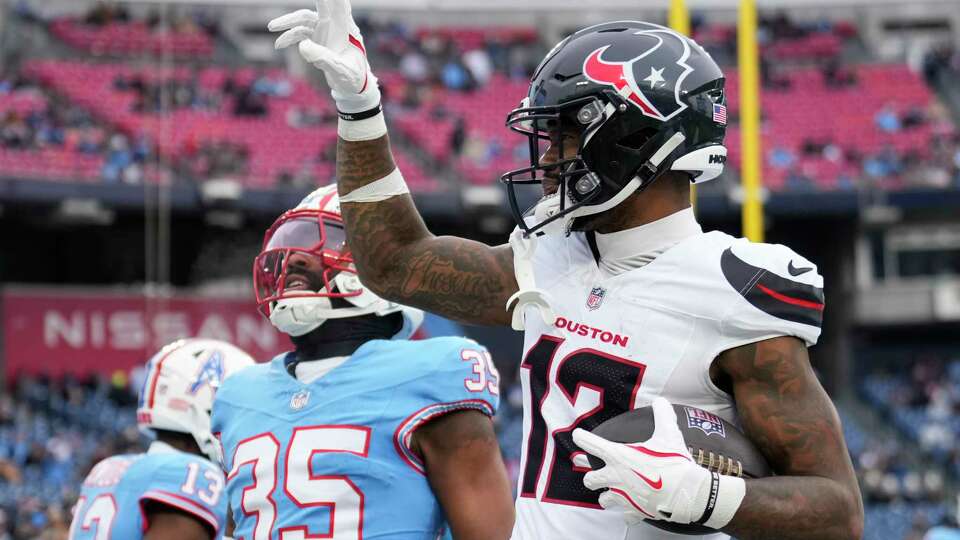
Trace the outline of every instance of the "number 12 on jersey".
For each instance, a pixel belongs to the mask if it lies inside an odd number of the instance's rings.
[[[553,368],[557,353],[564,339],[545,335],[530,349],[520,368],[529,371],[531,425],[527,442],[520,497],[536,498],[538,485],[546,463],[549,467],[541,500],[551,503],[600,508],[598,501],[599,493],[587,489],[582,482],[583,475],[590,470],[574,463],[575,456],[582,453],[572,440],[572,432],[578,427],[591,430],[603,422],[633,408],[646,369],[645,365],[590,349],[577,350],[560,359],[557,368]],[[549,432],[544,415],[544,404],[549,400],[563,399],[572,410],[580,410],[589,405],[591,396],[596,403],[567,425]],[[551,438],[553,443],[551,455],[547,455]],[[558,391],[562,396],[553,395]]]

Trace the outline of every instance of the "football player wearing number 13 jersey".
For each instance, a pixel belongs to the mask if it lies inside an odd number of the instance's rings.
[[[449,529],[459,539],[494,540],[507,538],[514,522],[510,488],[491,421],[499,402],[498,375],[488,352],[476,342],[461,338],[408,339],[422,320],[422,312],[384,301],[364,288],[356,275],[345,240],[335,185],[311,193],[298,207],[282,215],[266,233],[263,250],[254,263],[254,282],[260,309],[279,330],[290,335],[296,349],[230,378],[218,392],[213,413],[213,429],[222,443],[229,498],[238,540],[365,539],[436,540]]]
[[[689,184],[717,178],[727,158],[723,141],[727,119],[723,73],[696,42],[662,26],[636,21],[611,22],[583,29],[558,43],[537,69],[520,107],[508,115],[507,126],[528,138],[531,165],[502,176],[518,227],[507,245],[493,248],[461,238],[433,236],[424,225],[392,156],[378,88],[347,0],[319,0],[316,13],[304,10],[271,22],[279,48],[297,44],[301,57],[324,73],[340,114],[337,169],[343,216],[358,271],[365,284],[382,297],[473,324],[509,324],[526,331],[521,373],[525,402],[523,457],[514,537],[521,539],[675,539],[675,535],[641,522],[643,518],[717,528],[716,538],[859,539],[863,524],[862,503],[835,409],[811,369],[806,348],[818,340],[823,309],[822,280],[814,265],[785,246],[753,243],[718,232],[703,232],[689,206]],[[608,448],[590,437],[590,430],[611,417],[652,402],[664,411],[661,398],[705,409],[739,425],[767,458],[777,476],[750,480],[711,474],[691,461],[679,429],[663,421],[650,445],[601,453],[610,460],[599,471],[590,471],[584,450]],[[519,206],[515,185],[541,183],[544,197],[526,213]]]
[[[140,429],[156,438],[146,453],[119,455],[108,458],[96,464],[83,482],[69,534],[69,540],[210,540],[223,538],[227,526],[226,513],[225,478],[219,466],[219,447],[210,430],[210,413],[214,394],[225,378],[255,363],[249,355],[229,343],[210,339],[187,339],[174,342],[159,351],[146,364],[146,376],[139,396],[137,419]]]

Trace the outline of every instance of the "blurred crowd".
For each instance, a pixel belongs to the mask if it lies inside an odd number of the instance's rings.
[[[119,374],[112,380],[78,381],[70,378],[54,381],[21,377],[9,391],[0,394],[0,540],[66,540],[72,511],[80,483],[93,464],[106,457],[120,453],[137,452],[142,447],[136,426],[134,405],[125,376]]]
[[[960,478],[960,419],[960,357],[946,357],[937,355],[921,356],[913,361],[909,372],[889,371],[880,371],[867,378],[864,389],[865,395],[888,414],[895,425],[916,441],[919,445],[934,461],[948,465],[956,475]]]
[[[944,43],[933,47],[924,55],[922,66],[924,76],[928,84],[934,84],[940,75],[945,74],[955,77],[960,77],[960,51],[953,45],[949,43]]]
[[[375,70],[381,74],[385,105],[395,120],[405,111],[425,112],[424,120],[451,126],[437,131],[447,151],[433,151],[401,130],[395,130],[398,147],[420,154],[421,164],[440,176],[467,175],[457,165],[463,155],[474,168],[508,169],[525,158],[525,142],[477,125],[476,115],[450,103],[449,96],[496,92],[506,81],[517,84],[503,100],[510,104],[548,48],[534,27],[463,27],[429,28],[360,19],[359,24],[366,38]],[[828,136],[810,136],[800,147],[771,144],[766,153],[767,164],[786,190],[851,189],[960,188],[960,136],[951,121],[949,111],[936,100],[926,106],[901,107],[895,103],[877,103],[873,130],[895,140],[930,130],[932,138],[919,149],[914,145],[892,143],[866,153]],[[140,183],[146,177],[144,163],[155,151],[151,144],[96,120],[79,107],[12,73],[0,81],[0,93],[31,91],[43,94],[48,106],[29,113],[0,107],[0,144],[7,148],[30,149],[49,144],[105,156],[102,178],[109,182]],[[792,70],[799,66],[817,66],[826,88],[847,88],[859,84],[856,68],[843,61],[842,46],[857,37],[854,25],[827,21],[797,22],[780,12],[761,16],[758,36],[762,47],[761,72],[764,88],[774,92],[790,91]],[[218,89],[200,85],[195,66],[187,77],[156,78],[138,74],[119,76],[112,80],[114,91],[134,94],[133,111],[147,115],[189,110],[245,118],[262,118],[269,114],[270,99],[291,96],[292,80],[263,74],[242,83],[230,76]],[[223,142],[202,142],[165,161],[165,166],[189,180],[239,174],[250,169],[251,149]],[[150,13],[142,22],[153,28],[175,27],[176,31],[218,34],[216,19],[206,10],[174,10],[170,13]],[[733,61],[736,43],[735,26],[711,24],[694,14],[694,34],[722,63]],[[951,46],[934,47],[923,62],[923,73],[929,82],[942,71],[960,72],[960,54]],[[297,129],[332,125],[337,121],[331,110],[298,106],[286,109],[286,124]],[[131,21],[131,13],[121,4],[103,2],[94,6],[81,20],[92,28]],[[276,185],[298,186],[310,180],[297,163],[277,174]],[[504,111],[485,112],[499,126]]]
[[[447,90],[469,92],[485,87],[496,72],[515,79],[528,80],[547,49],[533,28],[502,28],[486,31],[477,28],[415,29],[400,23],[381,24],[361,19],[358,23],[370,49],[376,51],[376,55],[371,55],[375,70],[381,66],[388,69],[397,67],[407,84],[403,96],[390,96],[390,100],[417,108],[432,86],[441,86]]]
[[[128,135],[95,118],[86,110],[14,70],[0,75],[0,99],[31,101],[35,104],[24,107],[10,107],[0,113],[0,147],[15,150],[38,150],[46,148],[58,148],[83,154],[104,156],[105,161],[101,172],[104,182],[141,183],[144,177],[144,166],[153,151],[146,140],[131,140]]]
[[[902,362],[872,368],[861,388],[863,397],[881,414],[882,418],[901,433],[910,443],[895,440],[872,441],[860,462],[864,491],[871,501],[933,501],[943,493],[944,480],[955,483],[960,476],[960,449],[957,444],[960,434],[960,357],[952,353],[934,352],[906,356]],[[939,521],[921,513],[915,514],[910,540],[957,540],[960,536],[955,508],[942,515]],[[941,478],[938,470],[946,470],[951,478]],[[926,526],[937,526],[924,534]],[[914,463],[914,471],[909,470]]]
[[[142,21],[152,32],[171,32],[177,34],[190,34],[202,32],[212,35],[219,34],[218,18],[207,11],[198,9],[168,11],[164,13],[155,8],[150,11]],[[123,24],[136,21],[123,3],[101,1],[94,4],[80,19],[84,24],[97,27],[107,26],[113,24]]]
[[[806,158],[833,164],[838,171],[835,186],[841,190],[867,189],[871,188],[886,189],[924,188],[947,189],[960,189],[960,131],[955,130],[949,120],[949,112],[937,101],[925,108],[913,107],[901,111],[890,104],[882,105],[874,117],[874,128],[879,132],[890,135],[903,134],[924,126],[935,126],[927,147],[899,149],[894,144],[886,144],[875,152],[864,152],[832,137],[809,137],[804,140],[799,151],[780,146],[773,146],[767,153],[767,164],[774,169],[786,170],[786,189],[794,192],[817,190],[816,171],[807,169],[802,162]]]

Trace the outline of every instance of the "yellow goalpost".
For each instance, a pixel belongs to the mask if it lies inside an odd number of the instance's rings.
[[[756,0],[740,0],[738,15],[738,65],[740,80],[739,114],[741,133],[741,180],[743,196],[742,209],[742,234],[753,242],[764,241],[764,217],[761,193],[762,180],[761,151],[759,125],[760,116],[759,87],[759,55],[756,37],[757,23]],[[668,15],[668,26],[685,35],[690,35],[690,16],[685,0],[670,0]],[[691,203],[696,210],[696,185],[691,185]]]
[[[760,121],[759,80],[759,56],[757,42],[757,16],[755,0],[740,0],[738,20],[738,61],[740,89],[741,165],[741,179],[743,191],[742,218],[742,234],[753,242],[764,242],[764,223],[763,202],[761,196],[761,146],[759,126]]]

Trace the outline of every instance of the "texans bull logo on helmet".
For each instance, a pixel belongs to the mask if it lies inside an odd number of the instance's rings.
[[[633,32],[640,39],[649,41],[649,47],[637,57],[633,51],[630,58],[618,58],[618,50],[610,45],[600,47],[586,57],[583,67],[583,74],[594,83],[612,86],[647,116],[662,121],[668,120],[688,107],[679,99],[683,81],[694,69],[684,62],[690,57],[690,41],[682,36],[665,28],[651,25],[651,29]],[[652,54],[665,45],[665,40],[677,40],[682,46],[682,54],[672,63],[662,61],[662,56]]]

